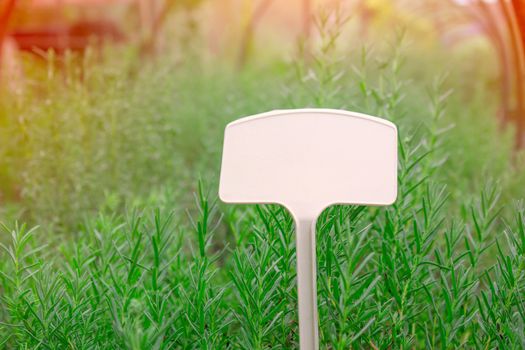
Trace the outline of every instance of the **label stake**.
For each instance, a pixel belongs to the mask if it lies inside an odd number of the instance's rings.
[[[295,220],[300,349],[305,350],[315,350],[319,348],[316,282],[316,256],[315,227],[317,218],[324,209],[333,204],[388,205],[395,201],[397,194],[397,128],[393,123],[376,117],[348,111],[325,109],[298,109],[294,110],[278,110],[239,119],[227,125],[225,132],[219,191],[220,200],[229,203],[273,203],[282,205],[288,209]]]

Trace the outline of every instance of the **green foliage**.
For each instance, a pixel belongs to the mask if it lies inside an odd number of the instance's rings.
[[[292,217],[280,206],[218,206],[216,188],[222,132],[225,123],[240,116],[275,108],[308,106],[347,108],[392,119],[399,127],[399,196],[391,207],[336,206],[326,209],[317,222],[318,289],[321,347],[330,349],[525,348],[525,189],[520,154],[512,154],[510,134],[496,130],[494,99],[483,88],[466,97],[454,90],[459,85],[454,75],[444,76],[432,70],[422,77],[419,56],[405,49],[403,32],[397,33],[390,48],[340,48],[339,44],[346,17],[336,13],[319,17],[320,43],[291,63],[262,68],[252,67],[234,76],[222,62],[214,68],[187,61],[179,66],[159,60],[140,66],[132,51],[120,50],[117,63],[109,57],[102,63],[92,62],[89,55],[80,62],[72,56],[61,61],[50,56],[49,65],[28,74],[35,84],[2,103],[0,118],[0,189],[12,208],[2,206],[2,219],[6,224],[0,239],[0,348],[89,349],[286,349],[298,347],[295,242]],[[456,73],[462,69],[458,62],[453,62]]]
[[[27,230],[23,225],[4,229],[11,234],[11,242],[2,246],[1,342],[9,348],[108,348],[121,347],[135,349],[201,348],[293,348],[297,346],[294,237],[292,220],[281,207],[257,207],[254,214],[245,216],[253,228],[242,232],[244,244],[219,250],[213,234],[218,227],[217,209],[200,188],[198,198],[198,210],[192,230],[184,224],[174,222],[172,214],[156,211],[151,214],[132,213],[127,217],[99,217],[88,224],[83,234],[52,249],[41,244],[40,229]],[[335,349],[371,347],[383,348],[458,347],[483,348],[491,347],[520,348],[523,344],[523,327],[525,319],[525,216],[522,203],[517,205],[514,220],[507,224],[494,226],[498,214],[495,189],[482,193],[480,201],[470,204],[471,220],[466,223],[448,217],[444,209],[447,196],[444,189],[425,187],[417,201],[401,200],[391,208],[378,210],[361,207],[334,207],[327,210],[318,221],[319,305],[322,343]],[[496,239],[492,236],[501,228],[503,233]]]

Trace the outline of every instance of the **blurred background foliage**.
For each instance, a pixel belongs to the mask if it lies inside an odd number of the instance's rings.
[[[509,195],[521,190],[522,89],[522,50],[518,2],[502,1],[332,1],[309,0],[280,2],[268,0],[166,1],[9,0],[2,2],[2,95],[0,113],[0,195],[3,211],[29,221],[64,226],[77,225],[85,215],[107,206],[113,208],[166,187],[187,196],[199,175],[214,183],[219,163],[222,126],[231,119],[268,109],[316,106],[352,109],[385,117],[408,119],[407,136],[423,127],[449,130],[440,140],[453,151],[436,174],[462,197],[467,187],[474,193],[488,177],[502,181]],[[447,112],[435,108],[435,95],[443,94],[448,106]],[[400,111],[389,111],[389,104],[400,105]],[[504,16],[512,16],[514,25],[508,25]]]

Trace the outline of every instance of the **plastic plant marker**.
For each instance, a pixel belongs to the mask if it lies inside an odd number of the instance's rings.
[[[392,123],[382,119],[358,113],[339,110],[321,109],[299,109],[295,110],[278,110],[240,119],[226,125],[219,190],[219,197],[226,203],[274,203],[283,205],[291,212],[296,224],[296,245],[300,349],[305,350],[318,349],[318,327],[316,281],[316,260],[315,227],[317,218],[326,207],[336,204],[389,205],[395,201],[397,194],[397,127]]]

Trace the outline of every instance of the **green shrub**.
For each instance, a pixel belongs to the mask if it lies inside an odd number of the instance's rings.
[[[422,63],[420,52],[403,47],[404,34],[397,35],[390,49],[341,48],[342,16],[334,26],[320,20],[320,41],[304,59],[252,66],[237,74],[222,61],[213,67],[199,62],[170,63],[170,57],[158,58],[144,64],[128,49],[110,49],[102,64],[91,57],[49,58],[48,65],[29,72],[27,86],[0,103],[0,189],[5,202],[0,213],[5,224],[0,253],[0,348],[117,348],[144,349],[298,348],[293,221],[281,206],[229,206],[217,204],[216,191],[223,127],[237,117],[276,108],[313,107],[347,108],[392,119],[399,127],[399,197],[391,207],[334,206],[324,211],[317,224],[318,285],[321,341],[323,348],[525,348],[525,181],[519,153],[513,153],[510,132],[499,132],[495,117],[497,102],[483,85],[490,77],[468,82],[455,77],[474,69],[450,58],[452,73],[447,77],[436,73],[428,56]]]

